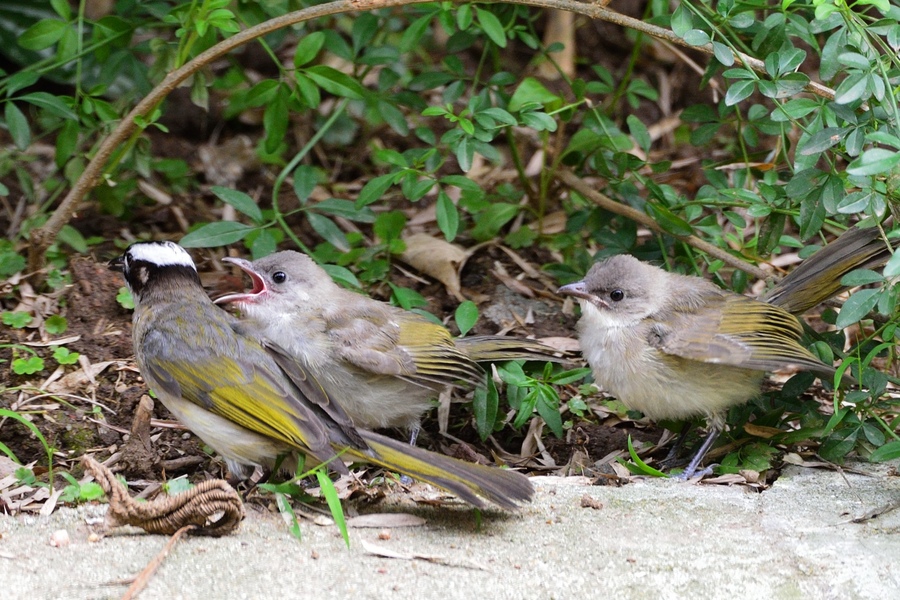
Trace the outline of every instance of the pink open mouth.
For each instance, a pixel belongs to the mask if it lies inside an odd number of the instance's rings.
[[[252,265],[249,261],[238,258],[224,257],[222,262],[229,262],[235,264],[245,273],[250,277],[252,284],[252,289],[246,292],[228,294],[215,300],[216,304],[233,303],[254,303],[261,299],[268,291],[265,282],[261,276],[253,270]]]

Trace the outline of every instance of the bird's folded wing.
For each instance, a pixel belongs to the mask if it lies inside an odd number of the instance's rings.
[[[327,457],[331,452],[331,435],[324,422],[312,411],[307,398],[302,397],[276,372],[264,364],[244,362],[237,358],[227,358],[221,355],[195,354],[190,361],[169,359],[159,353],[148,353],[144,362],[145,378],[161,392],[185,399],[244,428],[299,449],[307,449],[319,457]]]
[[[301,364],[279,345],[265,339],[262,343],[271,356],[305,398],[316,408],[321,410],[320,416],[333,422],[347,438],[346,442],[356,448],[361,450],[368,449],[368,446],[342,407],[330,397],[321,385]]]
[[[675,310],[652,325],[649,335],[650,344],[668,354],[708,363],[732,365],[750,369],[769,371],[792,367],[828,374],[833,373],[833,368],[823,363],[798,343],[802,330],[796,318],[777,307],[741,296],[727,294],[713,298],[701,309]]]
[[[404,313],[393,317],[370,315],[366,317],[343,320],[340,324],[330,324],[329,333],[340,357],[360,370],[377,375],[395,376],[415,384],[430,388],[467,382],[476,385],[484,379],[483,371],[465,354],[459,351],[450,334],[444,327],[412,313]]]

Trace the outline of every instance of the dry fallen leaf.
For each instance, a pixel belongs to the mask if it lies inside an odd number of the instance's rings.
[[[425,525],[427,521],[420,517],[411,514],[395,513],[380,513],[363,515],[347,519],[347,526],[354,528],[386,528],[417,527]]]
[[[467,254],[462,248],[426,234],[419,233],[403,238],[407,246],[401,258],[406,262],[423,273],[432,277],[443,283],[448,292],[461,302],[467,299],[462,295],[459,275],[459,271],[467,258]]]

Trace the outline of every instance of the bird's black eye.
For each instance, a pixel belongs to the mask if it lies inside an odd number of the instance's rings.
[[[287,279],[287,274],[281,271],[278,271],[272,274],[272,279],[274,283],[279,284],[284,283]]]
[[[615,289],[609,293],[609,297],[612,301],[617,302],[622,301],[625,297],[625,293],[620,289]]]

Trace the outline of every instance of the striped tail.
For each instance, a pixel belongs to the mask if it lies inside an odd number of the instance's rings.
[[[455,339],[456,346],[476,362],[496,362],[512,360],[529,360],[549,362],[560,362],[564,360],[560,352],[549,346],[538,341],[529,339],[499,336],[474,336],[472,337]]]
[[[530,501],[534,493],[533,486],[527,477],[517,472],[462,461],[412,446],[372,432],[359,430],[369,447],[371,452],[349,449],[343,455],[402,473],[420,481],[426,482],[453,493],[469,503],[480,508],[484,506],[482,497],[505,509],[514,510],[521,503]]]

